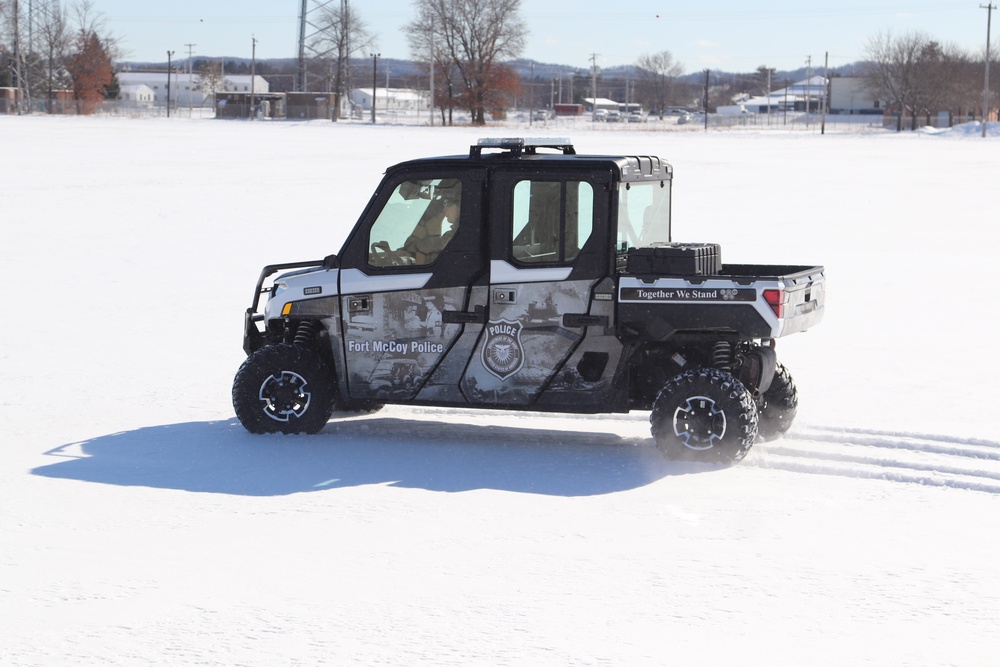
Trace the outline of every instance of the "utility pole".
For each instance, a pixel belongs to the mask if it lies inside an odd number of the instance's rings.
[[[252,36],[252,49],[251,72],[251,86],[250,109],[250,120],[253,120],[255,113],[255,56],[257,40],[255,36]]]
[[[829,86],[830,84],[828,76],[828,52],[825,53],[824,70],[824,91],[822,104],[821,127],[821,134],[825,134],[825,125],[829,94]]]
[[[21,65],[22,53],[20,37],[19,0],[13,0],[12,13],[13,18],[12,23],[13,32],[14,66],[14,76],[16,83],[15,102],[18,115],[21,115],[23,103],[24,89],[22,78],[23,69]]]
[[[592,121],[596,121],[597,99],[596,83],[597,77],[597,68],[596,59],[599,54],[595,53],[591,54],[592,65],[591,69],[592,89]]]
[[[770,128],[771,122],[771,84],[772,68],[764,66],[766,70],[767,76],[767,87],[766,91],[767,99],[767,105],[768,125]]]
[[[812,75],[811,62],[811,55],[808,56],[806,61],[807,67],[806,92],[805,100],[806,124],[807,130],[809,126],[811,106],[811,79]]]
[[[708,120],[709,98],[710,69],[704,70],[705,76],[703,100],[704,118],[704,128],[706,132],[708,129]]]
[[[530,66],[531,76],[531,83],[529,84],[531,87],[529,93],[529,127],[533,125],[534,105],[534,61],[532,61]]]
[[[193,67],[192,60],[193,48],[197,44],[190,43],[185,45],[188,49],[188,63],[189,85],[189,108],[190,116],[193,117],[193,97],[194,93],[193,84]]]
[[[305,58],[305,53],[307,14],[307,6],[308,0],[302,0],[301,5],[299,33],[298,56],[298,61],[297,65],[298,69],[295,90],[297,92],[304,92],[307,90],[306,86],[307,70]]]
[[[989,81],[990,55],[990,38],[991,18],[992,10],[997,8],[991,3],[985,6],[980,5],[980,8],[987,9],[988,14],[985,62],[984,101],[983,108],[982,135],[985,139],[987,132],[987,122],[989,115]]]
[[[432,128],[434,125],[434,113],[435,91],[435,62],[434,41],[432,37],[430,41],[430,61],[429,65],[430,69],[429,84],[430,91],[429,110],[429,123]],[[433,35],[433,17],[431,20],[431,35]]]
[[[791,82],[787,77],[784,81],[784,91],[783,114],[783,126],[787,126],[788,96],[788,90],[790,86]]]
[[[374,125],[376,122],[376,104],[377,82],[377,60],[380,56],[380,53],[373,53],[373,74],[372,97],[371,120]]]
[[[171,96],[171,78],[172,64],[171,66],[173,51],[168,49],[167,53],[168,57],[167,78],[167,118],[170,118]]]

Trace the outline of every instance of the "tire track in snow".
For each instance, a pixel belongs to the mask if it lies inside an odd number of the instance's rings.
[[[803,427],[794,429],[785,439],[755,445],[745,464],[754,467],[872,479],[1000,493],[1000,442],[983,439],[960,438],[938,435],[858,429],[842,429],[823,427]]]

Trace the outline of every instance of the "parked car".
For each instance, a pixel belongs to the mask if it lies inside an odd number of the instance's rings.
[[[605,122],[620,122],[622,119],[621,112],[614,110],[610,110],[606,112]]]
[[[641,123],[646,121],[645,117],[641,113],[637,112],[633,112],[628,115],[627,120],[630,123]]]
[[[608,111],[604,109],[598,109],[593,112],[593,120],[602,122],[606,120],[608,113]]]

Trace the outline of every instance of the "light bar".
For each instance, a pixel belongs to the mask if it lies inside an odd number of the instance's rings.
[[[564,137],[489,137],[478,139],[477,146],[481,148],[490,148],[511,149],[521,147],[558,147],[572,145],[572,141],[568,138]]]

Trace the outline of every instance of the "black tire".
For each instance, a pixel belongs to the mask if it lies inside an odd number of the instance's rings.
[[[757,435],[758,411],[751,394],[741,382],[728,372],[712,368],[703,368],[685,372],[673,378],[662,388],[654,402],[651,417],[651,431],[657,446],[668,459],[720,463],[736,463],[747,454]]]
[[[317,433],[328,421],[334,408],[335,388],[325,363],[315,352],[301,345],[282,343],[261,348],[246,359],[235,376],[232,392],[233,403],[237,418],[250,433]]]
[[[790,428],[797,413],[797,389],[789,372],[784,366],[779,363],[776,368],[775,374],[768,390],[761,395],[758,404],[759,415],[758,426],[758,438],[763,441],[772,440],[782,437]]]

